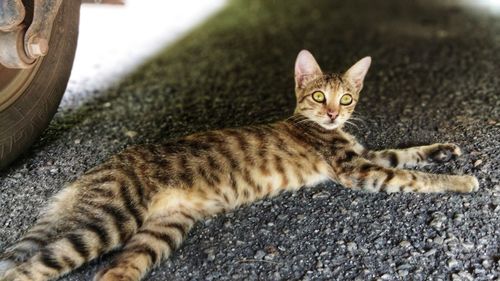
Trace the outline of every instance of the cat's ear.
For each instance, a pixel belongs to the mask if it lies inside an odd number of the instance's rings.
[[[295,80],[297,88],[303,88],[307,82],[321,74],[322,76],[322,72],[318,64],[311,53],[306,50],[302,50],[298,55],[296,60],[295,67]]]
[[[361,90],[363,86],[363,82],[367,72],[371,64],[371,57],[367,56],[369,57],[365,57],[354,64],[344,75],[344,77],[348,79],[355,87],[357,92],[361,91]]]

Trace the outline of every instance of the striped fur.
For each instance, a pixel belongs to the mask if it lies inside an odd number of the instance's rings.
[[[285,191],[292,191],[328,180],[333,180],[348,188],[359,189],[375,192],[442,192],[446,191],[469,192],[478,189],[478,181],[471,176],[436,175],[402,169],[451,160],[461,152],[454,144],[437,144],[400,150],[368,151],[351,136],[342,130],[342,122],[335,128],[323,124],[322,114],[331,107],[340,108],[339,120],[347,120],[358,98],[360,85],[349,77],[349,71],[344,75],[320,75],[313,79],[297,79],[297,112],[286,120],[272,124],[220,130],[196,134],[162,144],[131,147],[116,155],[103,164],[89,171],[60,192],[43,212],[39,220],[21,240],[6,250],[0,259],[0,281],[41,281],[55,279],[114,249],[121,250],[110,265],[99,272],[94,279],[99,281],[124,280],[141,280],[153,266],[157,265],[179,247],[197,221]],[[351,93],[355,102],[348,106],[339,106],[337,98],[347,92]],[[327,103],[318,103],[311,100],[311,90],[325,92]]]

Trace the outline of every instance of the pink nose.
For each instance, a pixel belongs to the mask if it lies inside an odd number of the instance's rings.
[[[338,115],[338,112],[334,111],[327,111],[327,113],[328,117],[332,120],[335,120]]]

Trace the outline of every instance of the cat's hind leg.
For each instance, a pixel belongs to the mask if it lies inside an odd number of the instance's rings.
[[[441,163],[449,161],[461,155],[461,150],[457,145],[449,143],[438,143],[430,145],[412,147],[404,149],[390,149],[378,151],[370,151],[365,153],[364,157],[369,160],[377,164],[385,167],[402,168],[421,167],[433,163]]]
[[[141,279],[149,272],[151,268],[157,265],[179,247],[187,235],[189,231],[202,214],[193,208],[191,202],[187,202],[188,199],[184,196],[182,191],[176,192],[174,190],[173,194],[161,196],[151,208],[150,215],[139,230],[131,238],[125,245],[111,263],[111,264],[97,273],[94,279],[96,281],[113,281],[117,280],[126,281],[136,281]]]

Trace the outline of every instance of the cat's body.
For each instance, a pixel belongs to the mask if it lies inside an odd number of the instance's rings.
[[[113,157],[105,163],[91,170],[58,194],[37,223],[18,243],[7,249],[0,261],[0,281],[48,280],[56,278],[113,249],[122,247],[121,251],[109,267],[98,273],[95,280],[139,280],[154,266],[178,247],[196,221],[287,190],[294,190],[328,180],[336,181],[346,187],[378,192],[439,192],[448,191],[469,192],[478,189],[478,180],[470,176],[434,175],[400,168],[423,166],[431,162],[443,162],[461,154],[459,148],[452,144],[437,144],[401,150],[369,151],[341,128],[354,108],[352,102],[357,100],[362,85],[354,78],[364,78],[370,62],[358,63],[343,76],[318,76],[319,66],[312,64],[310,53],[301,52],[296,66],[297,102],[296,114],[290,118],[273,124],[222,130],[196,134],[164,144],[131,147]],[[313,79],[307,79],[307,75],[318,75]],[[345,98],[347,91],[352,98]]]

